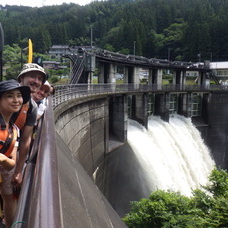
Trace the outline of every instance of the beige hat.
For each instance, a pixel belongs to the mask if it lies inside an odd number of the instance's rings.
[[[41,86],[46,86],[50,89],[48,90],[51,90],[51,86],[49,82],[46,80],[44,84]]]
[[[47,75],[44,70],[45,69],[37,64],[33,63],[26,63],[28,64],[24,64],[22,70],[18,76],[18,78],[17,76],[19,82],[21,81],[20,78],[22,75],[28,72],[34,71],[38,71],[38,72],[42,73],[43,77],[43,84],[47,79]]]

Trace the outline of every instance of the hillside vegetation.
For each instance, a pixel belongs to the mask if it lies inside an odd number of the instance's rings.
[[[40,53],[46,53],[52,45],[66,44],[71,46],[86,45],[91,45],[91,36],[94,45],[112,51],[128,54],[133,54],[134,43],[135,45],[135,53],[150,58],[154,57],[164,59],[190,61],[198,61],[209,60],[218,61],[227,60],[228,56],[228,31],[227,27],[228,23],[228,0],[115,0],[109,0],[107,1],[95,1],[90,4],[83,6],[75,4],[63,4],[59,6],[48,6],[37,8],[18,6],[11,6],[1,7],[0,14],[0,18],[5,34],[5,44],[12,45],[16,43],[23,47],[28,38],[32,39],[34,46],[34,51]]]

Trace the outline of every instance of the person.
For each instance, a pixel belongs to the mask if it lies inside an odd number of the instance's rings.
[[[12,178],[12,182],[17,190],[19,190],[22,182],[23,171],[26,160],[30,150],[30,146],[32,138],[33,133],[33,129],[36,124],[37,114],[37,105],[32,98],[25,104],[24,104],[19,112],[13,114],[12,120],[18,127],[21,131],[21,135],[19,147],[19,158],[17,162],[14,174]],[[33,63],[28,63],[23,65],[22,71],[18,74],[18,82],[23,86],[29,86],[30,88],[31,94],[35,93],[39,90],[41,86],[47,79],[47,75],[42,67],[37,64]]]
[[[51,85],[51,89],[50,94],[53,95],[55,94],[55,90],[56,90],[54,85]]]
[[[13,223],[14,216],[16,208],[16,202],[13,193],[13,187],[11,183],[12,176],[16,165],[16,161],[18,144],[19,131],[17,127],[12,123],[11,118],[12,114],[19,111],[24,103],[28,102],[30,98],[30,88],[27,86],[22,86],[15,80],[9,80],[0,82],[0,191],[3,202],[3,209],[4,219],[7,227],[11,227]]]
[[[47,81],[46,81],[37,92],[32,94],[32,96],[33,100],[37,103],[38,107],[38,111],[37,120],[39,120],[43,114],[46,108],[47,101],[47,97],[51,94],[52,88],[49,82]]]

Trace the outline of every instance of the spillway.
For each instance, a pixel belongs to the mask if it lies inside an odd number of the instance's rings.
[[[135,121],[131,120],[128,121],[127,143],[114,151],[108,156],[106,163],[106,175],[107,187],[105,193],[106,197],[120,216],[124,216],[130,210],[130,201],[134,201],[149,196],[150,193],[158,189],[165,190],[169,189],[181,192],[183,195],[190,196],[193,189],[199,188],[208,183],[208,175],[215,166],[215,162],[211,156],[210,151],[204,143],[199,132],[196,127],[192,124],[191,119],[178,115],[174,115],[169,118],[169,123],[162,120],[157,116],[153,116],[149,117],[148,125],[147,129]]]
[[[179,191],[183,194],[189,196],[191,195],[193,189],[199,188],[203,185],[207,184],[208,180],[208,176],[215,165],[209,150],[203,141],[199,132],[192,123],[190,118],[186,118],[179,115],[175,115],[170,118],[169,123],[162,120],[157,116],[150,117],[148,124],[148,131],[136,122],[132,121],[129,122],[128,131],[128,141],[139,161],[152,191],[159,189],[166,190],[170,189],[175,191]]]

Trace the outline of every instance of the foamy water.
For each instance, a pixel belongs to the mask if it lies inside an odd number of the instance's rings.
[[[191,119],[178,115],[174,115],[176,116],[170,117],[169,124],[156,116],[150,117],[148,124],[148,130],[147,130],[135,121],[129,120],[128,131],[128,141],[139,161],[143,170],[144,174],[147,178],[149,186],[151,186],[151,191],[154,191],[158,189],[166,190],[171,189],[180,192],[185,195],[190,196],[193,189],[200,188],[200,186],[208,183],[208,176],[215,165],[213,159],[211,158],[209,149],[207,148],[202,139],[200,133],[191,122]]]

